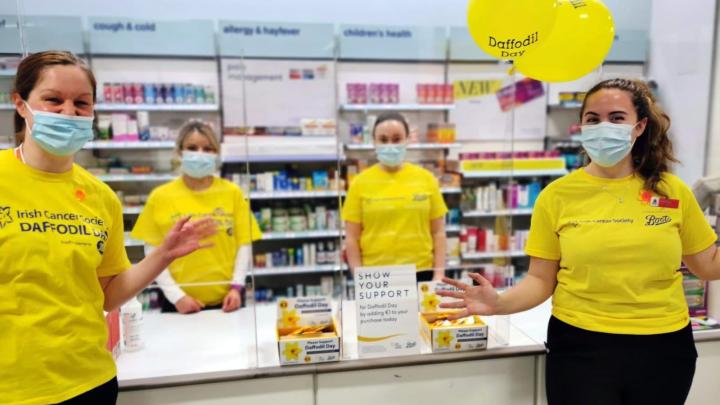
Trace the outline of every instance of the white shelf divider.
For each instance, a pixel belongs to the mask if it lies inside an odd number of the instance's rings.
[[[97,175],[98,179],[104,182],[160,182],[169,181],[175,179],[177,176],[173,174],[103,174],[101,175]]]
[[[455,109],[455,104],[341,104],[339,108],[342,111],[445,111]]]
[[[408,144],[407,147],[408,150],[440,150],[460,148],[463,146],[458,143],[417,143],[415,144]],[[345,149],[351,151],[371,151],[375,150],[375,146],[372,144],[345,144]]]
[[[338,237],[342,234],[340,230],[316,230],[312,231],[290,232],[271,232],[263,233],[262,240],[277,240],[300,239],[306,239],[325,238]]]
[[[446,225],[445,228],[446,232],[449,232],[456,233],[461,231],[461,226],[459,225]]]
[[[128,247],[139,247],[144,246],[144,242],[140,240],[134,239],[130,237],[130,232],[125,232],[125,246]]]
[[[178,112],[214,112],[219,111],[219,105],[215,104],[95,104],[95,111],[155,111]]]
[[[334,264],[330,265],[300,266],[275,267],[261,268],[253,268],[253,275],[257,277],[302,274],[321,273],[325,273],[341,271],[347,269],[346,265],[339,266]]]
[[[528,209],[525,208],[521,209],[502,210],[496,211],[466,211],[462,213],[463,217],[469,218],[486,217],[511,216],[528,216],[532,215],[533,209],[531,208]]]
[[[334,190],[326,190],[324,191],[280,191],[264,192],[256,191],[250,192],[250,198],[256,200],[290,199],[311,198],[330,198],[337,197],[340,195],[345,195],[345,193]]]
[[[441,191],[443,194],[461,194],[462,192],[462,188],[458,187],[443,187],[442,186]]]
[[[124,207],[123,210],[123,214],[130,215],[137,215],[141,213],[144,208],[144,206],[130,206],[128,207]]]
[[[84,149],[92,150],[113,149],[111,150],[126,149],[175,149],[175,142],[171,141],[135,141],[127,142],[105,141],[94,141],[87,143],[84,147]]]
[[[503,251],[499,252],[488,252],[466,253],[462,253],[462,258],[466,260],[491,259],[497,258],[510,257],[516,258],[519,257],[524,257],[527,255],[522,251]]]
[[[11,111],[15,110],[15,106],[13,104],[7,103],[2,103],[4,104],[0,104],[0,111]]]

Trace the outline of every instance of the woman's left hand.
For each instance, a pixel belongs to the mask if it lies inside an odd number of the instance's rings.
[[[217,231],[215,223],[212,218],[205,218],[195,221],[190,221],[191,216],[187,216],[178,221],[167,234],[162,244],[159,248],[163,251],[167,260],[171,262],[176,259],[187,255],[199,249],[211,247],[213,243],[203,243],[202,240],[210,236],[214,235]]]
[[[240,308],[242,301],[241,296],[239,291],[233,288],[228,292],[223,301],[223,306],[222,308],[224,312],[232,312]]]

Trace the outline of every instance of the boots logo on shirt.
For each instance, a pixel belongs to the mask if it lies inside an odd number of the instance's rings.
[[[12,217],[11,216],[11,207],[7,206],[9,207],[0,207],[0,229],[2,229],[8,224],[12,223],[13,221]]]
[[[645,217],[646,221],[645,226],[657,226],[669,223],[672,221],[671,217],[666,215],[661,217],[657,217],[653,215],[649,215]]]

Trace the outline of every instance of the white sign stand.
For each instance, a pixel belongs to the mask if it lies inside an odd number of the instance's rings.
[[[397,266],[360,267],[355,270],[354,276],[356,289],[355,300],[357,309],[358,354],[360,358],[383,357],[401,355],[419,354],[419,321],[417,307],[416,268],[412,265]]]

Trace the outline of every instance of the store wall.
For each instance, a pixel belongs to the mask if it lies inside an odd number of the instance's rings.
[[[398,24],[409,25],[465,25],[467,0],[365,0],[361,1],[313,0],[300,1],[284,0],[156,0],[152,1],[140,0],[111,1],[107,0],[67,0],[60,2],[53,0],[21,0],[24,13],[34,15],[113,16],[166,18],[232,18],[267,21],[312,22]],[[647,26],[651,0],[604,0],[614,13],[617,24],[629,28]],[[5,7],[14,10],[14,1],[4,1],[0,6],[0,14]]]
[[[713,42],[716,0],[694,0],[680,4],[675,0],[654,0],[651,19],[651,39],[648,78],[657,81],[659,85],[659,98],[672,120],[671,134],[673,138],[677,156],[683,164],[676,166],[675,172],[685,181],[691,184],[705,174],[705,152],[708,130]]]

